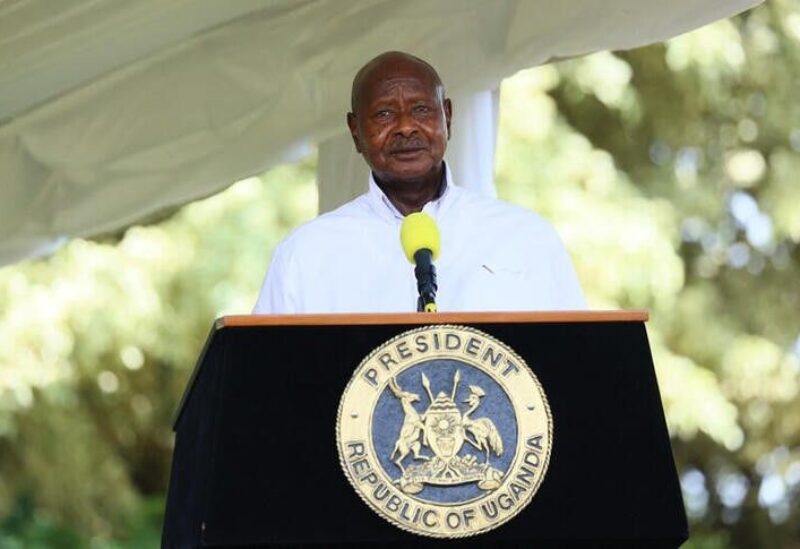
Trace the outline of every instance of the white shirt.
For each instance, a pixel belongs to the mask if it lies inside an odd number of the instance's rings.
[[[435,219],[441,235],[441,250],[435,264],[438,283],[437,304],[440,311],[488,311],[577,310],[585,308],[584,298],[570,259],[555,231],[548,223],[531,211],[452,185],[450,171],[446,168],[446,185],[439,198],[425,205],[423,210]],[[253,313],[416,312],[417,290],[413,267],[404,256],[399,237],[402,216],[370,176],[369,191],[348,203],[297,228],[277,246]]]

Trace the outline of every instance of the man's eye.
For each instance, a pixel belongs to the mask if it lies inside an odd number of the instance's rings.
[[[426,113],[430,111],[431,109],[426,105],[419,105],[414,108],[414,112],[421,113]]]
[[[391,116],[391,111],[387,110],[382,110],[377,112],[376,112],[374,116],[379,119],[383,119],[387,118]]]

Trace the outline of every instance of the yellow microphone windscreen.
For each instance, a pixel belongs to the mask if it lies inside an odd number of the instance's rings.
[[[406,216],[401,226],[400,235],[401,243],[406,256],[411,263],[415,263],[414,254],[421,249],[427,249],[431,251],[434,260],[438,257],[440,246],[440,236],[438,228],[433,218],[428,214],[421,212],[416,212]]]

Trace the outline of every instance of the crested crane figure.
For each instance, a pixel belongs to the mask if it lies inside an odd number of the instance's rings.
[[[480,404],[480,399],[485,396],[485,392],[479,387],[474,385],[470,385],[470,395],[464,402],[470,406],[463,416],[463,425],[465,430],[471,437],[465,437],[465,440],[481,451],[486,451],[486,462],[488,465],[490,451],[500,457],[503,453],[503,444],[499,432],[494,424],[490,419],[485,417],[474,419],[470,417]]]
[[[414,459],[428,460],[429,456],[420,455],[421,443],[419,439],[424,427],[423,419],[413,406],[413,402],[419,401],[419,397],[417,394],[402,390],[397,383],[395,377],[389,380],[389,387],[393,394],[399,399],[405,415],[398,438],[390,457],[392,460],[396,454],[398,458],[393,460],[396,465],[404,472],[402,461],[412,452]]]

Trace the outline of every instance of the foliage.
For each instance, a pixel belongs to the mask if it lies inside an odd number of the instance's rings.
[[[800,338],[800,184],[800,105],[795,100],[800,62],[800,5],[776,0],[740,17],[711,25],[663,44],[624,53],[606,53],[521,72],[503,84],[497,164],[500,196],[535,209],[554,222],[570,250],[593,308],[647,308],[652,312],[648,329],[693,531],[690,547],[784,547],[800,539]],[[51,258],[0,269],[0,547],[151,546],[157,544],[172,447],[171,416],[214,316],[251,309],[272,247],[292,227],[315,214],[314,157],[238,183],[217,196],[189,205],[158,225],[131,228],[117,240],[72,242]]]
[[[503,89],[498,166],[499,187],[504,197],[530,206],[553,220],[570,248],[594,307],[638,307],[651,309],[649,332],[689,513],[699,534],[725,528],[732,535],[703,537],[714,546],[760,547],[785,546],[800,539],[800,274],[800,184],[800,107],[796,101],[800,63],[800,5],[778,0],[732,20],[720,22],[663,44],[620,54],[604,53],[518,74]]]
[[[17,515],[33,517],[30,528],[3,526],[1,531],[15,532],[27,544],[65,525],[100,540],[132,536],[131,521],[141,512],[142,498],[162,497],[167,483],[173,442],[171,419],[193,363],[214,318],[226,312],[250,310],[271,249],[292,225],[314,214],[313,158],[303,164],[274,170],[268,176],[241,181],[220,196],[190,205],[160,225],[130,228],[119,242],[74,241],[48,260],[0,270],[0,407],[0,516]],[[38,513],[20,512],[32,504]]]

